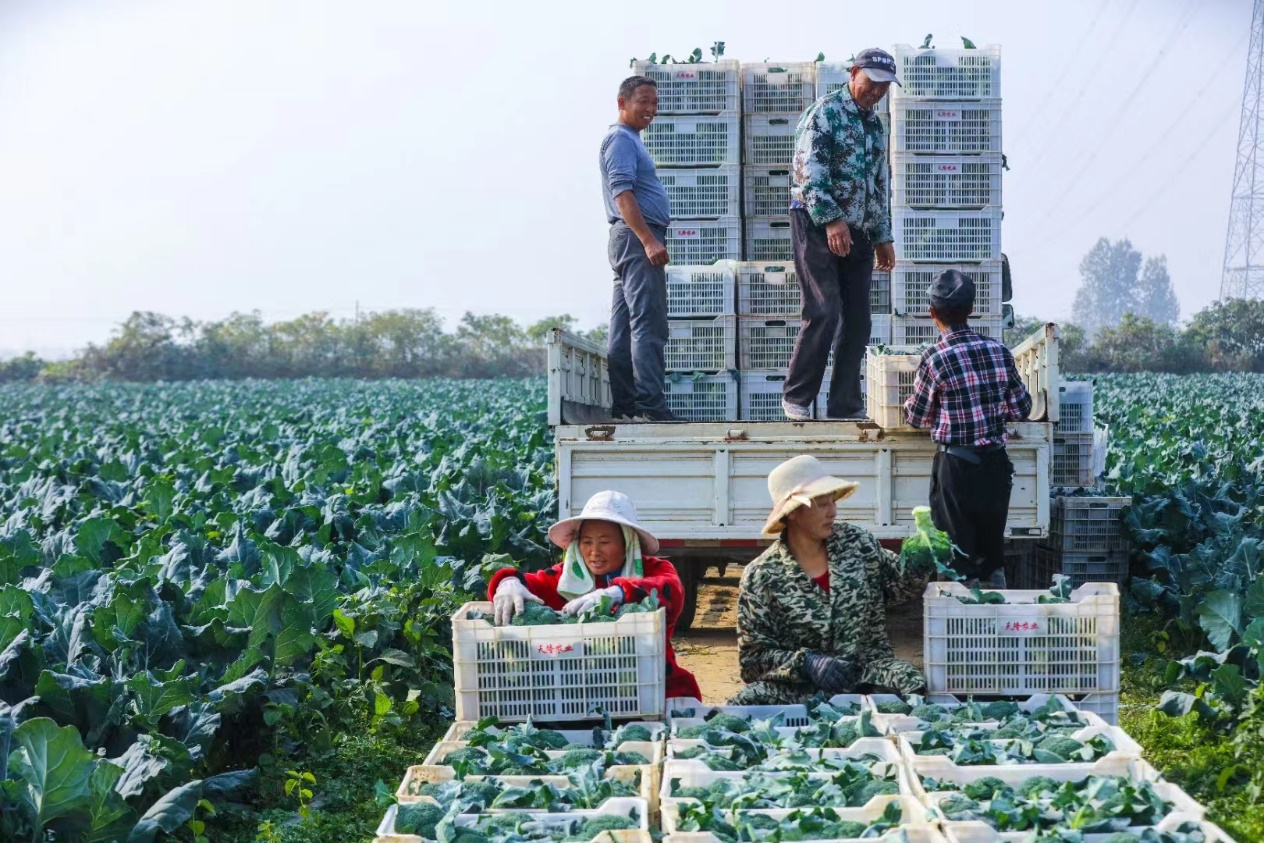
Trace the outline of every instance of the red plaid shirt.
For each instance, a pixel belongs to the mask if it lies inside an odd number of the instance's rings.
[[[969,328],[942,335],[938,342],[924,353],[916,375],[912,394],[905,404],[906,419],[914,427],[931,429],[931,439],[940,444],[978,446],[1002,445],[1006,443],[1006,422],[1026,419],[1032,410],[1032,399],[1019,375],[1011,352],[999,341],[982,336]]]

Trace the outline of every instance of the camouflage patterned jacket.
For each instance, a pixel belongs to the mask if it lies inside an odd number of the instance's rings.
[[[873,661],[894,659],[886,628],[886,606],[916,597],[923,593],[930,578],[923,574],[900,574],[897,554],[882,548],[872,534],[854,525],[840,521],[828,542],[830,589],[827,594],[807,576],[792,557],[786,544],[779,539],[744,570],[739,589],[737,625],[740,669],[743,682],[801,683],[807,652],[854,656],[862,670]]]
[[[889,191],[890,173],[884,131],[877,112],[862,110],[852,98],[849,87],[845,86],[836,92],[818,100],[804,112],[797,126],[791,192],[792,206],[805,208],[815,224],[822,225],[842,218],[854,229],[861,231],[875,244],[893,241]]]

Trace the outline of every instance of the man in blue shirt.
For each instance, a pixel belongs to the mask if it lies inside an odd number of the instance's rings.
[[[655,118],[658,102],[656,83],[647,77],[633,76],[623,81],[618,92],[619,122],[612,126],[601,145],[600,162],[606,214],[611,226],[607,253],[615,276],[608,348],[613,417],[618,421],[680,421],[667,407],[664,391],[665,372],[664,351],[668,336],[666,277],[664,268],[670,260],[665,244],[670,217],[670,201],[640,136]]]

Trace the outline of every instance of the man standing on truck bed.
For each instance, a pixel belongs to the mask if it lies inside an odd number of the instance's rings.
[[[670,200],[657,176],[655,166],[640,136],[655,117],[658,101],[656,82],[646,76],[632,76],[621,83],[618,94],[619,119],[602,142],[600,160],[606,215],[611,226],[607,253],[615,276],[608,345],[608,365],[612,396],[612,415],[616,421],[680,421],[666,405],[664,351],[668,335],[667,301],[665,265],[670,261],[665,244],[670,217]]]
[[[783,390],[783,410],[789,419],[798,421],[812,419],[811,406],[819,391],[831,349],[834,357],[827,409],[829,418],[864,418],[865,410],[861,392],[860,371],[871,329],[869,294],[876,255],[877,268],[888,272],[895,264],[889,194],[890,175],[883,127],[874,109],[897,80],[895,59],[880,49],[866,49],[856,57],[848,86],[818,100],[803,114],[797,127],[791,191],[791,230],[795,264],[803,301],[802,320]]]
[[[974,282],[962,272],[952,269],[942,272],[929,287],[930,313],[942,335],[936,344],[924,352],[915,377],[913,392],[905,404],[906,419],[914,427],[931,429],[931,438],[938,446],[933,460],[929,502],[934,525],[948,534],[966,558],[953,566],[970,580],[979,580],[994,588],[1005,588],[1004,541],[1014,470],[1006,452],[1006,422],[1028,419],[1033,403],[1010,352],[1000,341],[980,335],[967,325],[975,300]]]

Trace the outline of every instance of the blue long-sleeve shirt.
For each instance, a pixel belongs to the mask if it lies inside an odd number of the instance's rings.
[[[638,133],[619,122],[612,127],[601,145],[600,160],[604,200],[608,221],[613,224],[623,219],[614,199],[621,193],[631,190],[646,222],[655,227],[666,228],[671,220],[670,202],[667,192],[657,177],[655,165]]]

